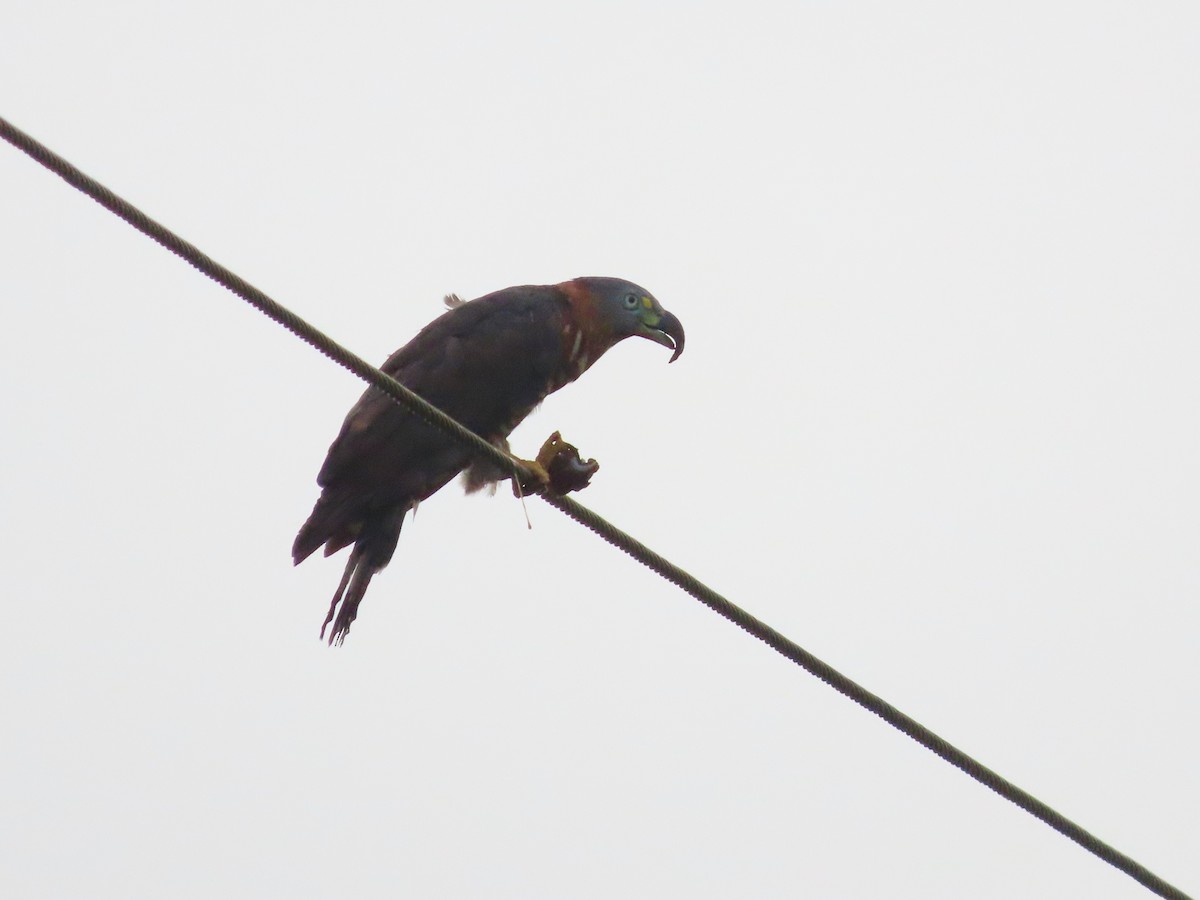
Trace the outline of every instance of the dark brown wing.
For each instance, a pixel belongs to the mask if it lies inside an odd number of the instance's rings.
[[[383,370],[489,441],[502,440],[544,398],[557,372],[564,366],[561,335],[567,309],[565,297],[553,285],[510,288],[451,309],[428,325],[384,364]],[[358,538],[365,526],[385,510],[407,507],[440,489],[472,461],[470,451],[374,389],[368,389],[348,414],[317,478],[324,492],[298,537],[292,552],[297,563],[323,543],[330,553]]]

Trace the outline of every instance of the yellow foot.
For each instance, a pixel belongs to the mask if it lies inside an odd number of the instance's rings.
[[[549,472],[536,460],[517,459],[530,472],[532,477],[520,480],[513,478],[513,495],[519,498],[525,496],[541,494],[549,488],[551,481]]]

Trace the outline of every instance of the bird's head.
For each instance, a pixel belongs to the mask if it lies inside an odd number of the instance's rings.
[[[625,280],[611,277],[582,277],[566,284],[573,300],[586,298],[588,327],[607,336],[610,346],[629,336],[640,336],[674,350],[669,362],[675,361],[683,352],[685,339],[684,331],[679,319],[669,312],[644,288]]]

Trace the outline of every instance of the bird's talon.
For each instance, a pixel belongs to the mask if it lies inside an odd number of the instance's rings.
[[[551,477],[546,468],[536,460],[528,460],[520,459],[520,463],[526,470],[532,474],[532,478],[513,479],[513,492],[515,497],[538,495],[547,490],[551,484]]]

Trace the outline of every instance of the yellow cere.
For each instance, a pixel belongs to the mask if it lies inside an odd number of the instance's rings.
[[[642,297],[642,303],[643,307],[647,309],[651,309],[653,305],[651,298],[647,297]]]

